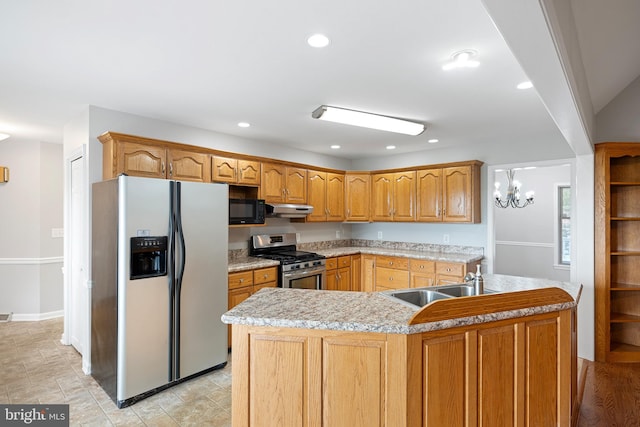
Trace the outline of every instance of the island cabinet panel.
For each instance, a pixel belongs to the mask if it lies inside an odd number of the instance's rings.
[[[431,427],[454,426],[570,426],[574,400],[572,360],[574,356],[571,339],[572,308],[559,311],[411,334],[361,332],[241,325],[233,324],[235,341],[232,357],[232,423],[234,427],[273,425],[318,426],[418,426]],[[469,298],[466,302],[439,303],[452,306],[467,305],[466,312],[480,310],[480,298],[492,301],[492,295]]]
[[[322,356],[323,360],[322,379],[323,388],[322,406],[323,410],[322,421],[322,426],[383,426],[385,418],[386,370],[387,366],[386,355],[386,343],[384,339],[377,340],[354,336],[353,338],[348,337],[330,337],[323,339],[323,349]]]

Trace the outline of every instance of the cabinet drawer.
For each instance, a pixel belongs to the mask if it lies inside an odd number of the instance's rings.
[[[464,277],[464,264],[456,263],[451,263],[438,262],[436,265],[436,273],[439,274],[451,276],[455,276]]]
[[[277,281],[277,267],[271,267],[267,268],[254,270],[254,284],[260,284],[264,283]]]
[[[338,259],[337,257],[333,257],[331,258],[327,258],[326,261],[326,265],[325,263],[326,270],[333,270],[337,268],[338,264]]]
[[[338,258],[338,266],[339,268],[350,267],[351,263],[351,256],[342,256]]]
[[[435,272],[435,261],[424,260],[410,259],[410,271],[413,273],[429,273],[431,274]]]
[[[408,270],[409,261],[407,258],[403,258],[384,256],[376,256],[376,266],[395,269]]]
[[[244,272],[230,273],[228,276],[228,288],[231,289],[252,285],[253,283],[253,271],[242,271]]]
[[[376,267],[376,291],[379,287],[382,288],[390,288],[394,289],[403,288],[409,288],[409,271],[403,271],[390,268]]]

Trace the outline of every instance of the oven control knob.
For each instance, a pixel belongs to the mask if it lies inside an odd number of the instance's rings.
[[[309,263],[308,262],[304,264],[305,269],[306,268],[309,267]]]

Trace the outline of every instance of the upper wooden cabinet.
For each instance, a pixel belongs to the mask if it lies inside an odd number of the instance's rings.
[[[228,157],[212,156],[212,181],[217,182],[224,182],[234,184],[256,186],[260,185],[260,162],[258,161],[232,158]]]
[[[97,138],[103,143],[103,179],[109,179],[114,178],[123,173],[132,176],[137,176],[166,179],[172,179],[203,182],[210,182],[210,155],[204,151],[200,152],[197,148],[174,143],[109,132]]]
[[[345,219],[348,221],[370,221],[370,175],[365,173],[351,173],[347,172],[345,175]]]
[[[481,219],[480,210],[480,162],[472,162],[471,164],[441,168],[417,170],[417,204],[416,215],[417,221],[426,222],[448,222],[479,223]]]
[[[344,221],[344,175],[311,170],[307,170],[307,189],[308,193],[307,204],[314,207],[313,213],[306,217],[306,222],[319,222]]]
[[[401,172],[376,174],[372,175],[372,213],[371,220],[376,221],[415,221],[416,193],[416,171],[403,171]]]
[[[271,163],[262,163],[261,186],[261,197],[268,202],[277,203],[298,203],[305,204],[307,201],[307,171],[306,169]]]

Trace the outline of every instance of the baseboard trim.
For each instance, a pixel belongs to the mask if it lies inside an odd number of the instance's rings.
[[[30,258],[0,258],[0,265],[35,265],[52,264],[61,263],[65,260],[63,256],[57,257]]]
[[[39,321],[62,317],[64,316],[64,310],[58,310],[54,311],[45,313],[23,314],[19,314],[13,313],[11,317],[11,321]]]

